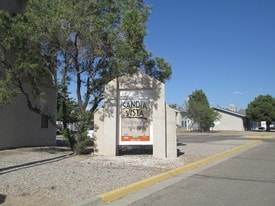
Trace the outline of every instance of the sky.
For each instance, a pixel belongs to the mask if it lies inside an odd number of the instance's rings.
[[[246,109],[248,104],[260,95],[264,95],[268,94],[275,97],[275,0],[169,0],[145,0],[146,4],[151,5],[152,9],[147,26],[147,35],[145,41],[147,50],[152,51],[155,57],[161,57],[170,63],[173,71],[172,78],[166,82],[166,102],[169,104],[177,104],[183,107],[189,96],[196,90],[202,89],[206,95],[211,106],[227,107],[231,104],[235,104],[238,109]]]

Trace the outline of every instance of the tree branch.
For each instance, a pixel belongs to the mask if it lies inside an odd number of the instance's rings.
[[[33,105],[31,99],[28,94],[25,90],[23,86],[22,81],[18,78],[16,78],[17,84],[14,84],[18,87],[25,98],[26,99],[28,108],[33,112],[42,116],[43,117],[47,118],[55,128],[61,129],[56,123],[55,117],[47,113],[42,111],[39,107]]]

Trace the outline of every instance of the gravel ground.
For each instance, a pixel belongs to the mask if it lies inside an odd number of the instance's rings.
[[[184,136],[178,137],[178,148],[180,156],[175,159],[163,159],[155,158],[150,154],[145,154],[125,155],[114,157],[107,157],[91,155],[86,155],[80,156],[72,155],[71,151],[66,147],[45,147],[25,148],[0,151],[0,204],[14,206],[33,206],[53,205],[63,206],[72,205],[80,201],[112,190],[166,171],[194,162],[198,160],[252,141],[244,138],[238,138],[231,140],[227,140],[208,143],[193,143],[183,144],[184,140]]]

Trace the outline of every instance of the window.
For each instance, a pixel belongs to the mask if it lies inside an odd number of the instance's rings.
[[[48,119],[45,117],[41,115],[41,128],[48,128]]]

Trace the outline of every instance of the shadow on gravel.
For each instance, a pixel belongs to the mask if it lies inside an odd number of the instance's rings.
[[[46,152],[50,154],[55,154],[60,153],[69,152],[72,150],[68,147],[54,147],[50,146],[52,147],[41,147],[32,149],[33,152]]]
[[[57,147],[60,151],[61,153],[63,149],[63,152],[69,150],[69,151],[71,150],[69,145],[67,141],[65,139],[61,138],[57,139],[56,138],[56,143]],[[87,148],[83,154],[86,155],[86,154],[90,154],[94,153],[94,141],[90,140],[87,145]],[[52,150],[54,151],[49,150],[45,150],[45,152],[48,152],[51,153],[56,151]],[[65,148],[66,147],[68,148]]]
[[[24,169],[32,167],[34,167],[38,166],[55,162],[63,160],[68,158],[72,156],[74,154],[72,153],[69,154],[60,156],[52,158],[36,161],[31,162],[23,164],[21,164],[13,166],[6,167],[4,168],[0,168],[0,175],[2,175],[8,173],[13,172]]]
[[[184,152],[183,152],[179,149],[177,149],[177,157],[178,157],[185,154]],[[183,146],[184,147],[188,145],[186,144],[181,142],[177,142],[177,146]]]
[[[177,157],[178,157],[185,154],[185,153],[178,149],[177,150]]]
[[[69,143],[64,139],[56,139],[56,145],[59,146],[64,146],[62,147],[67,146],[69,147]],[[94,146],[94,143],[91,139],[88,143],[88,146]]]
[[[69,144],[66,140],[62,139],[56,139],[56,145],[59,146],[68,146],[69,148]]]
[[[177,146],[186,146],[186,144],[179,142],[178,141]]]
[[[6,198],[6,195],[0,193],[0,204],[4,203]]]
[[[140,155],[144,154],[151,155],[153,154],[153,146],[151,145],[124,145],[126,146],[122,145],[124,146],[119,146],[119,155]]]
[[[129,145],[125,146],[119,146],[119,155],[152,155],[153,153],[153,146],[151,145],[130,145],[132,146]],[[180,149],[177,149],[177,155],[178,157],[182,155],[184,155],[184,151],[183,153]],[[178,146],[186,146],[186,144],[178,143]]]

